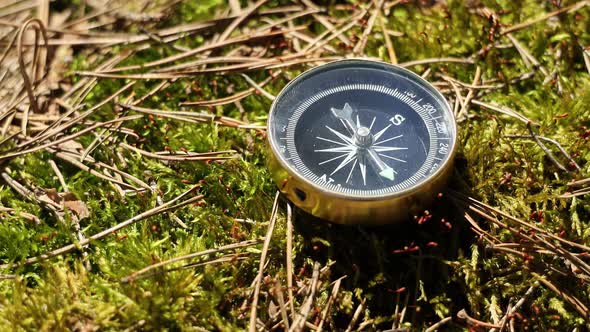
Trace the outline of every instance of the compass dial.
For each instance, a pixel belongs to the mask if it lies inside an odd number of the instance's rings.
[[[453,116],[447,103],[439,93],[420,77],[402,68],[378,62],[359,60],[345,60],[318,67],[303,74],[290,83],[276,99],[269,117],[269,141],[274,154],[280,162],[289,172],[317,189],[344,197],[367,199],[395,195],[412,190],[432,178],[450,158],[455,144],[456,129]]]

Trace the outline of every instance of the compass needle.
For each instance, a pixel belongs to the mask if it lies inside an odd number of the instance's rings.
[[[391,167],[387,167],[380,172],[379,175],[392,181],[394,180],[396,172]]]
[[[269,149],[268,162],[272,177],[281,192],[296,206],[316,217],[344,224],[376,224],[396,222],[417,215],[427,206],[421,206],[441,188],[449,174],[456,147],[457,129],[450,106],[436,88],[414,73],[398,66],[367,60],[342,60],[315,67],[295,78],[277,95],[269,113],[267,136]]]
[[[372,147],[367,150],[368,154],[371,158],[372,164],[378,174],[382,177],[392,181],[395,179],[395,175],[397,172],[391,167],[384,162],[375,151],[373,147]]]

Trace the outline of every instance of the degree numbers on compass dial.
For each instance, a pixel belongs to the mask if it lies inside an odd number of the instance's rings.
[[[293,81],[277,99],[269,117],[270,143],[278,152],[280,159],[299,176],[316,186],[329,191],[361,197],[388,195],[407,190],[419,185],[435,174],[450,156],[454,144],[455,126],[449,107],[440,94],[419,77],[400,68],[374,63],[367,64],[361,61],[343,61],[327,68],[312,70]]]

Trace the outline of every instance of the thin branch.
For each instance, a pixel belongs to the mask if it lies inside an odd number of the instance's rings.
[[[307,324],[307,318],[312,307],[317,289],[319,274],[319,270],[320,264],[316,261],[314,264],[314,270],[313,268],[311,283],[308,296],[301,308],[299,315],[294,319],[293,323],[289,332],[298,331],[302,331],[304,326]],[[317,329],[317,327],[313,329]]]
[[[563,147],[560,143],[555,140],[551,138],[546,137],[537,135],[537,138],[541,140],[549,142],[555,145],[558,149],[570,162],[577,170],[581,171],[581,169],[579,165]],[[513,138],[519,138],[534,139],[534,136],[530,135],[507,135],[504,137]]]
[[[257,307],[260,290],[261,283],[265,265],[266,258],[271,239],[277,217],[279,197],[281,193],[277,192],[274,201],[269,224],[264,242],[263,247],[261,254],[258,274],[257,279],[255,283],[250,315],[249,326],[249,332],[256,332]]]
[[[590,4],[590,1],[581,1],[571,5],[543,15],[538,18],[534,19],[518,24],[512,26],[501,31],[502,34],[507,34],[526,28],[535,24],[546,20],[554,16],[560,15],[560,14],[568,12],[574,12]]]
[[[67,253],[72,252],[86,245],[90,244],[94,241],[105,238],[126,227],[148,218],[164,212],[171,211],[183,206],[196,202],[202,199],[204,195],[195,196],[175,205],[173,204],[175,203],[194,191],[200,187],[197,186],[192,188],[160,206],[150,209],[120,223],[114,226],[93,235],[82,241],[61,247],[38,256],[28,258],[18,263],[0,265],[0,269],[3,269],[17,267],[21,265],[27,265],[35,263]]]
[[[536,134],[533,129],[530,122],[528,123],[527,124],[527,128],[530,134],[539,147],[540,147],[547,156],[559,169],[563,171],[567,171],[567,168],[560,163],[555,157],[553,154],[541,141]]]
[[[216,254],[222,252],[239,249],[251,246],[258,244],[262,242],[262,238],[256,238],[258,239],[248,240],[236,243],[226,245],[215,248],[205,250],[198,252],[176,257],[166,260],[150,265],[127,276],[121,279],[121,282],[124,283],[130,282],[136,279],[140,276],[146,274],[146,273],[164,266],[185,260],[193,259],[198,257]]]
[[[294,302],[293,285],[293,229],[292,214],[292,210],[291,203],[287,201],[287,217],[286,240],[286,266],[288,295],[289,299],[290,307],[290,311],[293,319],[295,316]]]
[[[119,145],[121,147],[140,154],[145,157],[147,157],[161,160],[176,161],[207,161],[218,160],[235,159],[235,157],[227,156],[220,156],[226,154],[233,154],[237,151],[232,150],[209,152],[202,153],[182,152],[174,153],[176,152],[169,152],[165,151],[160,153],[155,153],[144,150],[130,145],[126,143],[120,142]]]

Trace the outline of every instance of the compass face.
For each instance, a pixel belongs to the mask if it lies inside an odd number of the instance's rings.
[[[289,84],[275,100],[269,118],[269,139],[271,147],[280,161],[291,173],[319,189],[340,195],[367,198],[392,195],[411,190],[423,184],[448,162],[454,148],[456,132],[454,118],[446,101],[431,85],[418,76],[402,68],[378,62],[359,60],[344,60],[318,67],[301,75]]]

